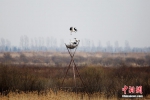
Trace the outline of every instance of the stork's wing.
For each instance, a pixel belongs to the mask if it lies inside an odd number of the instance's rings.
[[[78,29],[74,28],[75,31],[78,31],[76,30]]]
[[[73,27],[70,27],[70,31],[73,30]]]

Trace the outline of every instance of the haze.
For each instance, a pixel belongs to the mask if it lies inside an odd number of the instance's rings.
[[[109,40],[112,45],[114,45],[115,41],[118,41],[120,46],[124,46],[125,41],[129,42],[131,47],[149,47],[150,45],[150,0],[0,0],[0,38],[2,38],[10,40],[12,45],[19,45],[20,39],[21,36],[25,35],[30,38],[41,37],[45,38],[48,37],[55,37],[59,42],[62,38],[65,42],[75,37],[82,40],[87,39],[93,40],[96,44],[100,39],[101,43],[104,47]],[[76,27],[79,31],[71,36],[69,29],[72,26]]]

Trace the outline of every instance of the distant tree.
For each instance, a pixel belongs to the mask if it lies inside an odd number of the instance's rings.
[[[13,46],[12,49],[12,51],[17,52],[18,50],[19,49],[15,46]]]
[[[29,48],[29,38],[25,35],[23,36],[21,36],[20,39],[20,45],[23,51],[24,50],[28,50]]]
[[[44,43],[44,39],[45,38],[41,37],[41,50],[44,50],[44,45],[45,41]]]
[[[11,46],[11,42],[8,40],[6,40],[5,52],[6,51],[10,51]]]
[[[111,44],[110,45],[110,41],[109,41],[105,44],[107,44],[107,49],[106,47],[107,52],[113,52],[113,48]]]
[[[131,50],[130,46],[128,41],[126,39],[125,44],[124,51],[126,52],[130,52]]]
[[[93,39],[92,42],[92,51],[95,52],[95,45]]]
[[[0,47],[1,47],[1,51],[5,51],[5,39],[3,38],[1,38],[0,42],[1,46]]]
[[[97,51],[102,51],[102,47],[101,42],[99,39],[98,44]]]
[[[60,41],[60,50],[63,51],[64,51],[65,47],[64,49],[64,40],[62,38]]]
[[[47,37],[46,42],[47,49],[49,50],[50,46],[50,39],[51,38]]]
[[[28,50],[29,48],[29,38],[26,36],[24,36],[25,42],[25,50]]]
[[[22,51],[24,48],[24,43],[23,36],[21,36],[20,39],[20,47]]]
[[[34,42],[32,38],[30,44],[30,49],[33,50],[34,48]]]
[[[117,52],[119,51],[119,45],[118,41],[115,41],[115,49],[114,47],[116,53]]]
[[[34,38],[35,48],[36,51],[38,47],[38,42],[37,38]]]

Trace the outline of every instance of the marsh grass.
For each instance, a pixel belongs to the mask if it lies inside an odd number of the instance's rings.
[[[96,93],[89,95],[85,93],[78,93],[78,94],[73,92],[69,92],[59,91],[57,93],[52,91],[53,90],[50,90],[45,93],[43,94],[38,94],[38,92],[28,92],[24,93],[24,92],[17,93],[13,92],[8,92],[10,93],[6,96],[2,96],[1,94],[0,99],[1,100],[103,100],[107,99],[104,95],[97,93]],[[117,100],[117,98],[113,97],[111,98],[108,99],[110,100]]]
[[[102,66],[97,67],[95,66],[79,67],[79,72],[86,86],[86,90],[85,87],[81,92],[77,94],[73,93],[75,91],[69,92],[64,92],[59,90],[63,78],[66,70],[66,67],[45,67],[41,65],[36,66],[34,65],[22,65],[4,64],[0,64],[0,88],[1,98],[3,98],[7,100],[16,100],[10,98],[21,98],[25,100],[31,100],[33,99],[29,97],[31,97],[35,98],[34,100],[42,100],[42,98],[44,98],[43,100],[46,100],[46,98],[55,98],[51,100],[64,100],[77,100],[88,100],[89,96],[91,100],[99,100],[100,98],[104,98],[109,100],[113,98],[118,99],[122,99],[121,96],[123,94],[122,89],[124,85],[131,86],[140,86],[140,84],[143,88],[143,96],[146,97],[150,94],[150,68],[148,67],[133,67],[127,66],[117,67],[111,68],[113,67],[100,67]],[[73,77],[72,70],[70,70],[64,83],[64,86],[73,86]],[[81,81],[78,81],[78,84],[81,85]],[[76,97],[82,97],[79,99]],[[84,99],[80,99],[82,98],[86,98]],[[28,98],[26,99],[23,98]]]
[[[4,95],[0,95],[0,100],[148,100],[150,99],[150,95],[146,97],[142,98],[119,98],[115,97],[107,98],[103,95],[105,94],[99,93],[95,93],[88,95],[90,94],[82,93],[67,92],[61,91],[57,91],[57,93],[52,91],[53,90],[47,90],[47,92],[39,94],[38,93],[37,91],[31,92],[19,92],[21,93],[15,92],[8,92],[10,93],[6,96]]]

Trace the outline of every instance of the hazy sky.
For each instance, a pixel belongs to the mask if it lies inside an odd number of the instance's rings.
[[[26,34],[30,39],[36,37],[44,37],[42,38],[50,37],[54,37],[58,39],[56,40],[64,39],[65,42],[75,37],[81,40],[85,38],[92,40],[96,43],[99,39],[104,47],[109,40],[111,45],[113,45],[115,41],[118,41],[120,46],[124,46],[125,40],[129,42],[131,47],[146,47],[150,46],[150,0],[0,0],[0,38],[8,39],[15,45],[19,45],[20,37]],[[74,33],[71,37],[69,30],[70,26],[74,26],[78,29],[78,33]]]

